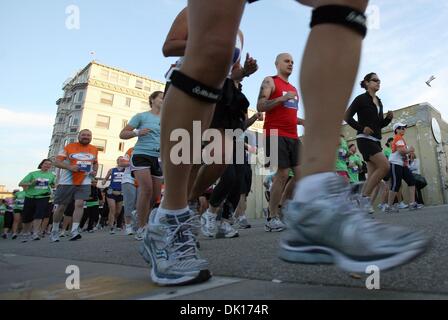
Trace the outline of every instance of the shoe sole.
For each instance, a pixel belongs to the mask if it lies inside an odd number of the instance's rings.
[[[235,238],[239,237],[239,234],[237,233],[231,236],[227,236],[223,234],[218,234],[214,237],[217,239],[225,239],[223,238],[228,239]]]
[[[285,230],[285,228],[276,228],[278,229],[270,228],[265,226],[264,230],[267,232],[280,232]]]
[[[319,246],[314,246],[292,247],[282,242],[279,253],[279,258],[287,262],[310,264],[335,264],[341,269],[348,272],[362,273],[365,272],[367,267],[373,265],[377,266],[382,271],[394,268],[409,262],[424,252],[425,252],[429,245],[429,241],[425,240],[421,240],[412,244],[409,248],[387,258],[381,259],[373,259],[369,261],[358,261],[350,258],[331,248]]]
[[[182,286],[196,284],[204,282],[210,279],[212,275],[209,270],[202,270],[195,276],[181,276],[175,279],[171,278],[169,279],[165,278],[161,278],[156,275],[154,266],[151,254],[150,255],[150,250],[144,242],[139,250],[140,253],[143,258],[151,267],[150,277],[153,283],[163,286]]]
[[[68,241],[76,241],[82,238],[81,234],[77,234],[77,235],[73,237]]]

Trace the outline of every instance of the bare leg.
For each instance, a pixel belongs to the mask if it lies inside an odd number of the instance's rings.
[[[107,198],[108,205],[109,209],[108,222],[110,228],[112,229],[114,226],[114,225],[116,218],[116,203],[114,199]]]
[[[288,167],[287,169],[278,169],[278,170],[276,174],[276,178],[274,179],[271,191],[271,195],[269,203],[269,214],[270,214],[269,218],[279,217],[278,216],[278,207],[282,198],[282,195],[285,189],[285,186],[287,182],[289,171]]]
[[[362,42],[362,36],[343,26],[332,24],[322,24],[314,27],[311,31],[303,58],[300,79],[305,110],[306,125],[305,129],[304,150],[302,154],[302,177],[321,173],[334,171],[334,166],[336,159],[336,150],[339,143],[341,123],[344,116],[345,109],[349,102],[359,65]],[[316,6],[331,5],[346,5],[364,11],[367,6],[367,0],[316,0]],[[338,82],[333,81],[336,74],[338,78]]]
[[[372,156],[367,164],[368,168],[368,178],[364,186],[363,195],[367,197],[373,198],[374,190],[375,188],[386,175],[389,171],[390,167],[389,163],[387,159],[383,153],[377,153],[376,155]]]
[[[140,170],[138,171],[134,171],[134,174],[139,184],[139,191],[137,199],[138,227],[141,228],[145,227],[147,223],[149,214],[152,196],[153,190],[153,180],[151,176],[151,172],[148,170]]]
[[[189,24],[189,35],[184,62],[181,69],[183,73],[209,86],[217,88],[222,87],[226,75],[229,70],[237,33],[244,7],[245,0],[212,1],[190,0],[188,4]],[[161,153],[166,186],[162,207],[169,210],[175,210],[187,208],[188,186],[191,164],[174,165],[170,158],[171,149],[177,142],[170,142],[170,136],[173,130],[180,128],[186,129],[192,138],[193,128],[193,121],[201,121],[203,130],[207,129],[211,121],[214,109],[214,104],[201,101],[189,96],[173,86],[167,92],[162,110],[161,129]]]

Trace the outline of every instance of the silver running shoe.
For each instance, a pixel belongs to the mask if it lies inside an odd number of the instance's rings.
[[[369,218],[368,214],[349,200],[350,188],[338,177],[331,177],[326,183],[326,196],[318,198],[308,203],[302,203],[294,202],[289,204],[287,210],[287,224],[289,229],[281,241],[279,254],[280,258],[289,262],[304,263],[333,263],[345,271],[363,273],[368,265],[375,265],[381,270],[386,270],[404,264],[425,251],[430,241],[420,232],[415,232],[403,227],[380,223]]]
[[[51,231],[50,237],[50,241],[53,242],[60,242],[59,231]]]
[[[135,236],[134,239],[138,241],[143,241],[144,238],[146,233],[146,228],[139,228],[137,231]]]
[[[265,231],[268,232],[280,232],[286,229],[286,225],[277,217],[275,217],[270,220],[265,222]]]
[[[147,262],[151,264],[151,278],[154,283],[161,285],[183,285],[203,282],[208,280],[211,276],[207,261],[199,257],[198,250],[196,246],[196,240],[192,230],[199,224],[198,218],[192,211],[188,211],[183,214],[176,216],[167,215],[156,222],[156,213],[151,214],[146,235],[141,248],[140,253]]]
[[[219,226],[216,234],[216,238],[234,238],[239,237],[239,234],[237,230],[227,221],[222,221]]]
[[[204,236],[209,237],[215,237],[218,230],[217,229],[217,225],[216,218],[217,220],[217,215],[212,213],[207,210],[207,211],[202,214],[201,219],[201,231]]]
[[[242,229],[247,229],[251,228],[251,226],[246,216],[242,216],[238,218],[237,219],[237,225],[236,223],[237,228]]]

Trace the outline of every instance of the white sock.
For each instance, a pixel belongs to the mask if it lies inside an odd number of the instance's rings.
[[[73,222],[71,232],[74,233],[72,232],[77,232],[78,228],[80,223],[77,223]]]
[[[59,223],[53,223],[52,230],[53,231],[58,232],[59,230]]]
[[[294,196],[292,201],[300,202],[302,203],[311,201],[325,194],[324,192],[326,183],[326,180],[335,176],[336,174],[333,172],[328,172],[326,173],[321,173],[308,176],[300,180],[296,188]]]
[[[130,228],[131,226],[131,224],[126,224],[126,228]]]
[[[156,216],[155,219],[156,222],[160,221],[160,217],[168,215],[172,215],[175,216],[183,214],[188,211],[189,211],[189,207],[183,208],[185,209],[171,210],[165,209],[161,207],[160,206],[157,210]]]

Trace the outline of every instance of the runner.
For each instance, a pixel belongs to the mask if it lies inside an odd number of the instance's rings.
[[[409,168],[409,154],[415,151],[413,147],[408,147],[404,139],[404,136],[408,125],[399,122],[394,124],[393,128],[395,136],[391,146],[392,146],[392,154],[390,155],[391,177],[391,188],[389,192],[389,196],[388,203],[384,210],[386,213],[399,212],[399,207],[393,207],[394,199],[401,187],[402,181],[404,179],[409,188],[409,200],[410,198],[409,210],[414,210],[419,209],[419,207],[415,200],[415,180]]]
[[[350,183],[355,184],[355,183],[359,183],[359,173],[360,169],[362,166],[362,161],[360,157],[356,152],[357,152],[356,145],[354,144],[350,144],[348,148],[349,148],[348,169],[348,171],[350,179]]]
[[[110,234],[115,234],[115,230],[114,227],[117,219],[121,212],[123,205],[122,182],[123,177],[125,169],[122,165],[122,157],[117,158],[117,166],[109,170],[105,177],[104,182],[105,184],[110,178],[110,183],[106,197],[108,204],[109,209],[108,222],[110,230]]]
[[[130,166],[130,161],[134,148],[131,148],[125,153],[123,165],[125,169],[122,181],[122,187],[124,208],[125,222],[125,228],[126,235],[134,235],[134,226],[136,223],[134,213],[136,209],[138,187],[138,183],[132,176]]]
[[[14,215],[13,219],[14,219],[12,227],[12,235],[11,239],[15,240],[16,238],[17,240],[18,232],[18,228],[21,222],[21,217],[23,213],[23,209],[26,195],[26,191],[14,190],[13,193],[13,209]]]
[[[52,166],[52,161],[48,159],[44,159],[38,166],[39,170],[29,173],[19,184],[25,191],[25,200],[22,214],[23,232],[23,241],[27,240],[31,233],[31,240],[35,241],[40,240],[42,220],[44,219],[48,211],[49,201],[51,194],[51,188],[55,186],[56,177],[50,170]]]
[[[138,114],[131,119],[126,127],[120,132],[120,138],[126,140],[139,137],[133,151],[130,163],[132,175],[136,178],[139,186],[139,191],[137,201],[138,228],[136,236],[136,240],[142,240],[148,220],[148,216],[157,199],[160,195],[163,178],[162,170],[159,164],[160,150],[160,114],[162,107],[164,94],[160,91],[156,91],[149,96],[149,103],[152,110]]]
[[[294,61],[291,55],[287,53],[283,53],[278,55],[275,63],[277,71],[277,75],[272,77],[266,77],[262,84],[258,100],[257,109],[260,112],[266,112],[264,127],[266,138],[266,156],[270,158],[274,155],[270,152],[278,152],[278,164],[269,164],[277,166],[276,178],[273,183],[269,205],[268,216],[265,225],[265,231],[270,232],[277,232],[282,231],[286,228],[279,216],[279,206],[281,201],[282,195],[288,181],[290,168],[294,171],[295,180],[297,181],[300,175],[299,168],[299,151],[301,143],[298,136],[297,126],[305,123],[303,119],[297,118],[299,98],[297,89],[289,83],[289,78],[293,71]],[[275,146],[273,138],[278,141],[278,150],[269,150]]]
[[[72,228],[70,241],[76,241],[82,237],[79,231],[79,226],[83,213],[85,200],[88,200],[91,192],[91,180],[96,177],[98,166],[98,149],[89,143],[92,141],[92,134],[90,130],[85,129],[79,132],[77,143],[68,144],[60,154],[56,158],[55,166],[61,169],[61,174],[55,194],[54,203],[57,207],[53,216],[53,226],[50,238],[51,242],[59,242],[59,225],[62,219],[62,216],[67,206],[74,200],[74,207]]]

